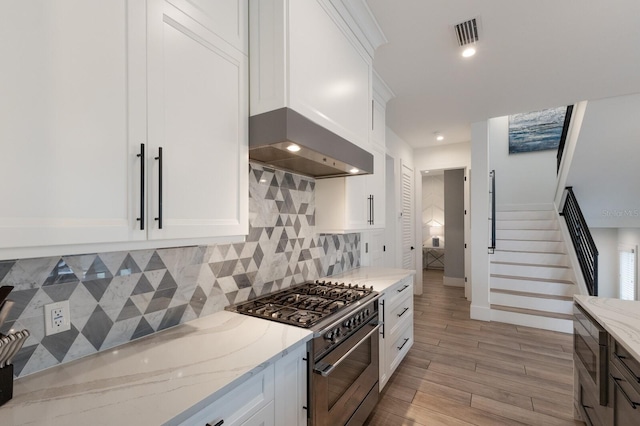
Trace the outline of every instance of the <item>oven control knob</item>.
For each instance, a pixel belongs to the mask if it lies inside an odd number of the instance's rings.
[[[334,334],[333,330],[328,332],[325,335],[325,339],[328,340],[333,340]]]
[[[368,307],[367,309],[365,309],[364,313],[367,318],[370,314],[370,311]]]
[[[335,336],[335,337],[339,337],[341,334],[341,330],[340,328],[336,328],[334,332]]]

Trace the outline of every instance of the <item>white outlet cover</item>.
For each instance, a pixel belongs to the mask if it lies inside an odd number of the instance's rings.
[[[68,300],[49,304],[44,306],[45,332],[45,336],[62,332],[69,330],[71,325],[70,320],[70,312],[69,301]],[[54,327],[53,322],[53,310],[57,309],[61,309],[62,311],[63,319],[60,325]]]

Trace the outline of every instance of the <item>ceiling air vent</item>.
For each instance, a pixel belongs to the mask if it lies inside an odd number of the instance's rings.
[[[478,23],[476,17],[467,21],[458,24],[454,26],[454,30],[457,41],[459,46],[463,46],[474,43],[478,42]]]

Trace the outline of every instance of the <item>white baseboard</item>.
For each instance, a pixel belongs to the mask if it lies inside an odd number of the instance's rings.
[[[488,322],[491,321],[491,311],[489,307],[485,307],[474,305],[472,301],[470,308],[470,318],[472,319],[486,321]]]
[[[465,287],[464,278],[451,277],[443,276],[443,285],[448,286],[461,287]]]
[[[540,211],[555,210],[555,206],[553,202],[548,203],[523,204],[504,204],[496,205],[496,211]]]

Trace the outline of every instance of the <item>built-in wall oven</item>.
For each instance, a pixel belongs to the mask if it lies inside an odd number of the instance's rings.
[[[348,284],[323,281],[302,283],[303,284],[227,308],[237,312],[307,328],[314,331],[313,339],[308,344],[308,425],[315,426],[362,425],[378,401],[379,345],[378,294],[371,288]]]
[[[602,327],[586,312],[578,304],[574,304],[574,332],[575,398],[577,407],[582,417],[588,424],[595,425],[606,424],[610,415],[609,402],[609,385],[608,332]]]

